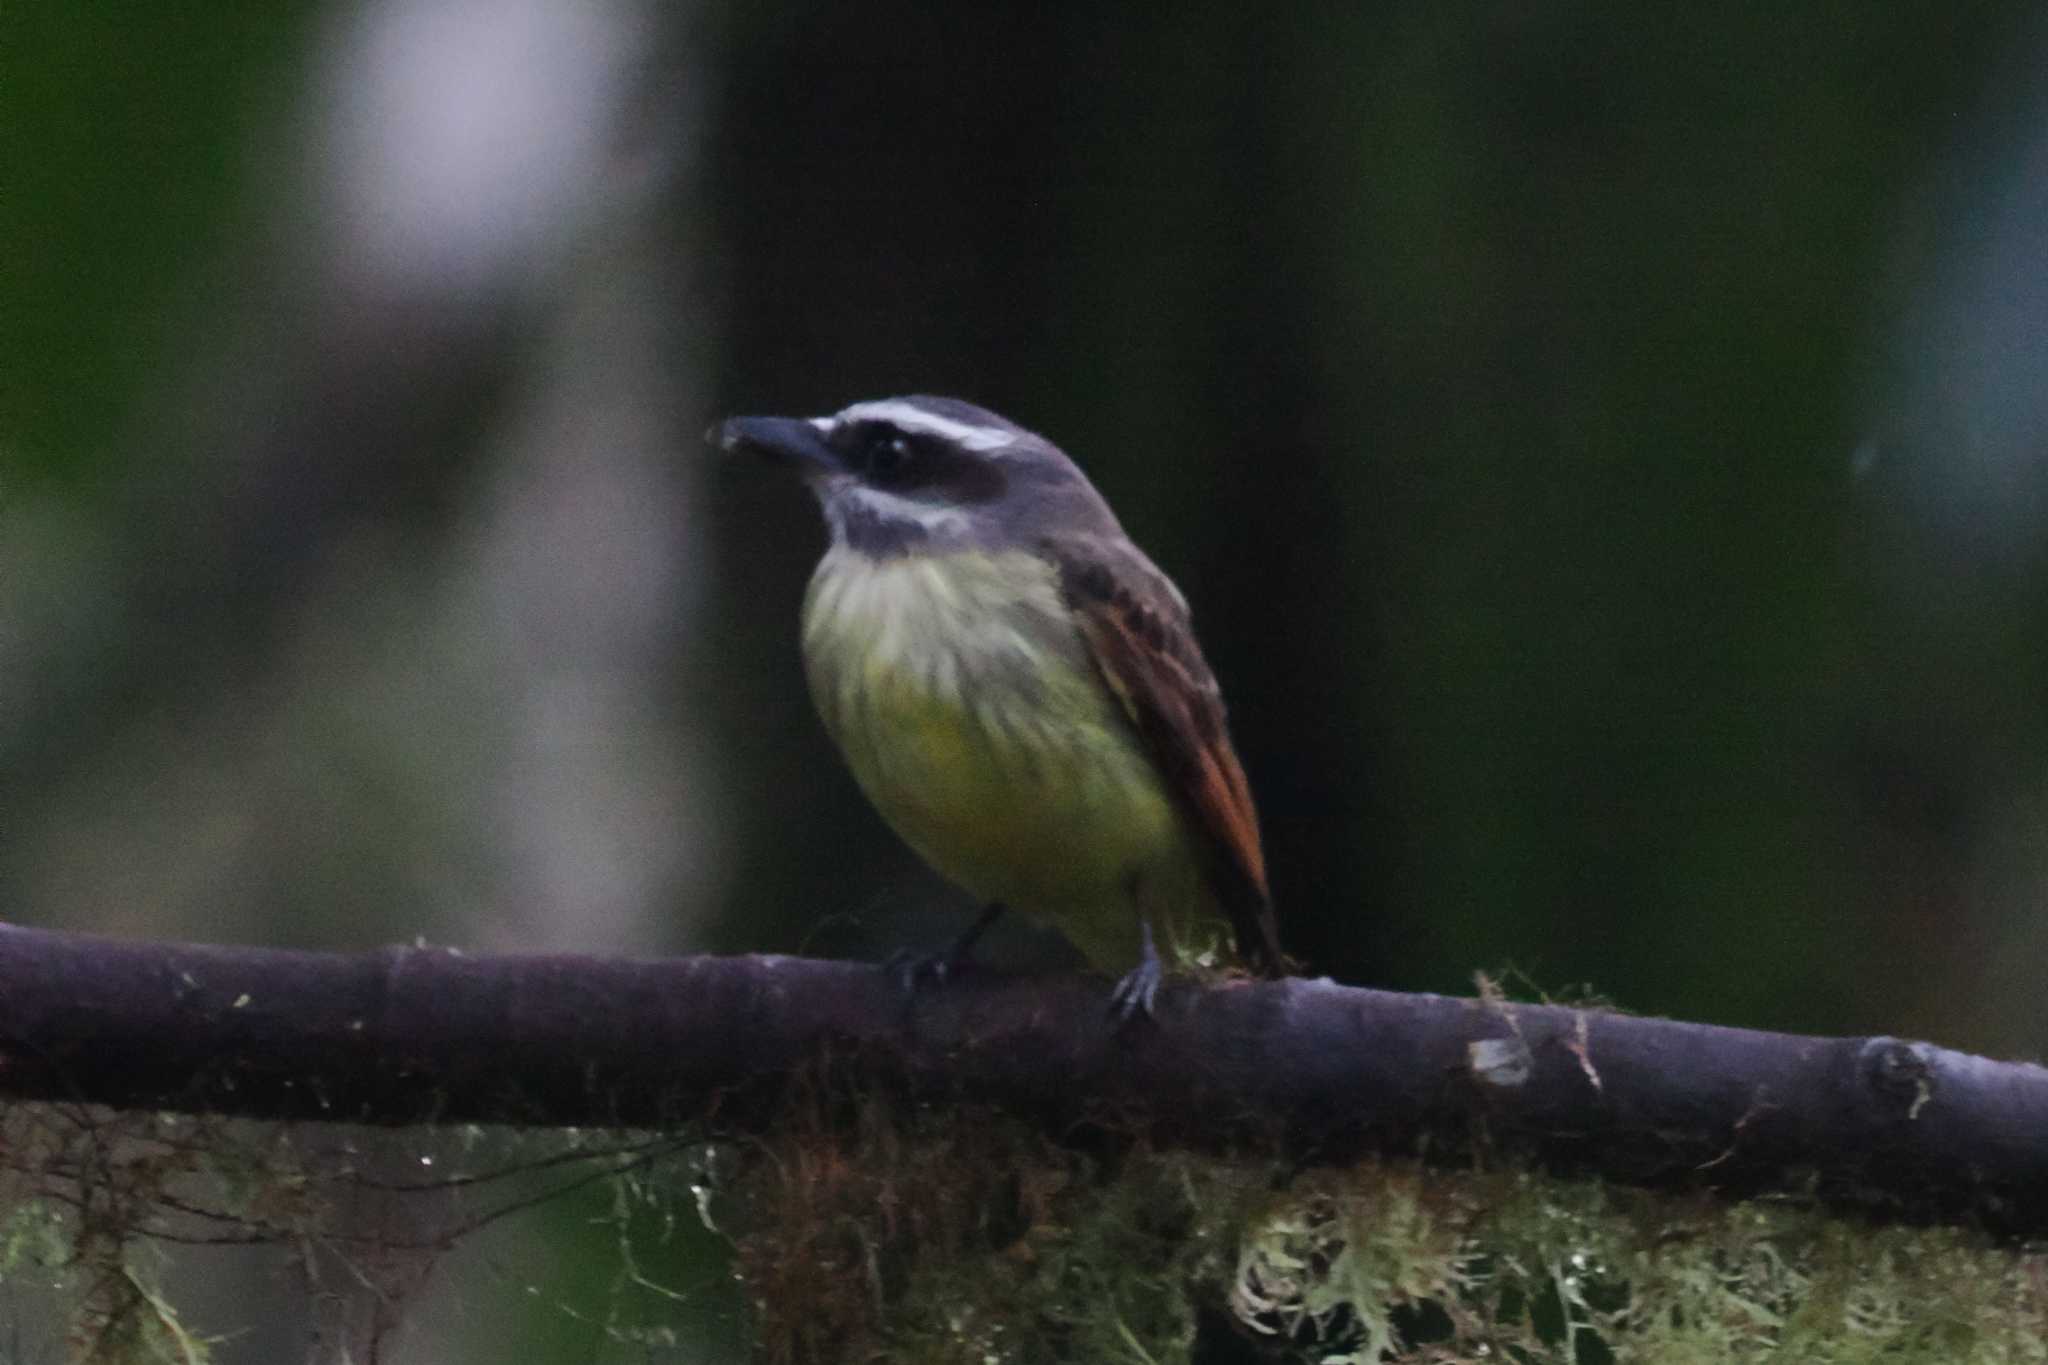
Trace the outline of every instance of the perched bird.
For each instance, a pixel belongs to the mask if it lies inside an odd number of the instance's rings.
[[[867,797],[921,858],[986,904],[980,919],[932,967],[940,976],[1006,906],[1049,920],[1097,967],[1121,974],[1111,1005],[1121,1016],[1150,1011],[1162,974],[1154,926],[1177,956],[1197,952],[1229,926],[1241,956],[1265,975],[1283,969],[1252,795],[1227,733],[1220,691],[1197,645],[1181,592],[1127,537],[1103,497],[1058,447],[996,414],[957,399],[915,396],[859,403],[826,418],[733,417],[708,434],[724,450],[754,452],[797,469],[818,498],[832,538],[802,605],[802,645],[813,700]]]

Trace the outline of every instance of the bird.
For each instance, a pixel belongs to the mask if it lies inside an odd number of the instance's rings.
[[[895,832],[932,868],[982,902],[982,913],[944,954],[908,961],[906,984],[962,964],[988,924],[1009,908],[1051,924],[1095,967],[1118,977],[1109,1002],[1116,1016],[1151,1015],[1164,973],[1155,928],[1177,962],[1199,957],[1228,931],[1244,964],[1265,977],[1285,971],[1251,787],[1229,736],[1221,691],[1198,645],[1183,593],[1128,537],[1105,499],[1061,448],[1006,418],[961,399],[915,395],[855,403],[826,417],[730,417],[706,434],[722,450],[753,454],[796,471],[818,499],[830,536],[801,606],[801,652],[814,705],[865,795]]]

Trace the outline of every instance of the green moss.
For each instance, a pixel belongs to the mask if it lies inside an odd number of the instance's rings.
[[[1836,1363],[2048,1361],[2048,1257],[2000,1247],[1960,1230],[1863,1226],[1784,1204],[1723,1205],[1511,1171],[1484,1173],[1384,1162],[1290,1176],[1268,1162],[1231,1162],[1129,1147],[1077,1155],[995,1115],[923,1112],[905,1116],[872,1105],[851,1136],[816,1132],[776,1143],[740,1183],[749,1225],[738,1244],[768,1361],[894,1361],[951,1365],[1191,1361],[1197,1330],[1233,1332],[1266,1345],[1272,1358],[1336,1365],[1384,1361],[1655,1362],[1659,1365],[1774,1359]]]
[[[908,1365],[1191,1364],[1202,1343],[1235,1335],[1269,1358],[1332,1365],[1506,1360],[1520,1365],[1687,1364],[1774,1359],[1831,1365],[2048,1361],[2048,1254],[1996,1245],[1963,1230],[1858,1225],[1782,1201],[1729,1205],[1508,1170],[1456,1171],[1387,1160],[1305,1171],[1252,1155],[1231,1159],[1154,1150],[1119,1134],[1068,1134],[1061,1144],[997,1112],[837,1096],[794,1107],[773,1139],[709,1150],[683,1136],[409,1130],[403,1138],[448,1186],[489,1193],[445,1234],[450,1242],[512,1211],[582,1190],[579,1226],[603,1210],[590,1272],[651,1291],[622,1316],[618,1294],[600,1294],[599,1336],[646,1350],[673,1339],[661,1313],[695,1310],[638,1270],[694,1207],[732,1236],[759,1359],[778,1365],[889,1361]],[[0,1288],[40,1292],[62,1307],[74,1360],[199,1363],[209,1344],[183,1321],[155,1278],[165,1249],[189,1241],[263,1239],[288,1249],[334,1238],[365,1191],[435,1191],[434,1181],[367,1183],[350,1142],[304,1145],[266,1125],[14,1106],[0,1110],[0,1138],[14,1159],[0,1177]],[[421,1252],[350,1238],[349,1267],[367,1275]]]

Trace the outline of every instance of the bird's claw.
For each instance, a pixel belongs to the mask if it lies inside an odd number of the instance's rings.
[[[900,992],[907,997],[914,996],[927,978],[934,987],[944,986],[955,965],[954,955],[950,950],[933,953],[901,948],[888,957],[882,965],[884,971],[894,979]]]
[[[906,948],[895,951],[883,963],[883,969],[895,979],[902,994],[908,997],[914,996],[925,977],[936,987],[943,986],[954,972],[970,963],[972,949],[983,933],[1004,911],[1000,902],[985,906],[972,924],[941,952],[923,952]]]
[[[1154,1003],[1164,975],[1163,967],[1157,954],[1148,922],[1141,921],[1142,943],[1140,964],[1117,981],[1110,995],[1110,1011],[1122,1025],[1140,1015],[1149,1018],[1154,1017]]]

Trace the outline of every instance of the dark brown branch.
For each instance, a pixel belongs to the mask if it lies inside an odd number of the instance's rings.
[[[0,926],[0,1095],[308,1120],[641,1126],[693,1122],[727,1132],[771,1126],[787,1114],[794,1085],[814,1097],[825,1067],[854,1085],[992,1102],[1068,1136],[1117,1131],[1201,1146],[1276,1142],[1302,1162],[1340,1161],[1373,1150],[1461,1160],[1512,1153],[1630,1183],[1738,1196],[1781,1191],[1893,1217],[1974,1221],[2011,1236],[2048,1234],[2048,1071],[1891,1039],[1807,1038],[1564,1008],[1378,992],[1311,980],[1167,987],[1154,1021],[1114,1030],[1099,980],[966,976],[906,1003],[886,974],[864,965],[775,957],[627,960],[570,956],[473,956],[446,949],[392,949],[353,955],[123,941]]]

